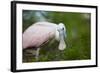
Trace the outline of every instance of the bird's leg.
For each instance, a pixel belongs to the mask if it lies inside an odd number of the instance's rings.
[[[39,55],[40,48],[37,48],[35,57],[36,61],[38,61]]]

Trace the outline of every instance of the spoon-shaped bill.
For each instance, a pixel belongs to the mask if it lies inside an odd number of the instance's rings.
[[[64,40],[64,30],[60,30],[59,33],[59,37],[60,41],[58,49],[60,50],[64,50],[66,48],[66,44]]]

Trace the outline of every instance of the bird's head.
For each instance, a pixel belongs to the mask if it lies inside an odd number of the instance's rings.
[[[66,47],[65,39],[66,37],[66,29],[64,24],[63,23],[59,23],[59,25],[57,27],[58,34],[59,40],[59,45],[58,49],[60,50],[64,50]]]

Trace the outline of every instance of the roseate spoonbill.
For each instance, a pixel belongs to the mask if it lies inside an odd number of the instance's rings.
[[[59,23],[58,25],[54,23],[46,22],[38,22],[36,23],[35,23],[30,26],[24,31],[23,35],[23,39],[22,43],[23,41],[22,45],[23,49],[28,48],[30,47],[34,49],[35,48],[37,48],[35,56],[36,60],[38,60],[39,53],[40,47],[42,44],[50,40],[51,39],[55,39],[60,42],[59,43],[58,49],[60,50],[64,50],[66,46],[64,39],[66,36],[66,29],[63,23]]]

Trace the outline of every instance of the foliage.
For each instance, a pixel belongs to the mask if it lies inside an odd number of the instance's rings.
[[[72,60],[83,60],[90,59],[91,57],[91,42],[90,37],[91,33],[90,33],[91,31],[90,26],[91,28],[90,21],[90,14],[88,13],[84,13],[68,12],[62,12],[40,11],[24,10],[23,11],[23,33],[28,27],[36,22],[41,21],[46,21],[58,24],[60,23],[64,23],[66,28],[66,30],[67,34],[66,32],[67,37],[65,41],[66,41],[66,45],[67,45],[66,49],[63,51],[59,51],[58,48],[58,43],[60,43],[54,40],[41,47],[39,59],[38,61],[55,61]],[[23,62],[36,62],[36,61],[33,55],[27,55],[26,53],[24,54],[23,55]]]

